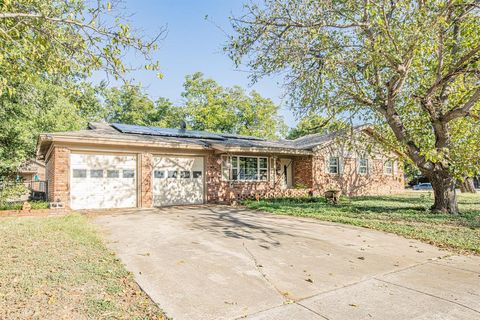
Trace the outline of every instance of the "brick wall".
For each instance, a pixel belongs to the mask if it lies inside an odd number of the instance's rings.
[[[339,174],[331,174],[326,171],[326,157],[318,155],[313,157],[313,190],[315,195],[322,195],[326,190],[333,189],[340,189],[344,195],[352,196],[367,195],[380,195],[397,193],[404,190],[404,175],[401,163],[396,163],[396,169],[393,174],[389,175],[384,174],[384,160],[378,159],[369,159],[371,166],[368,174],[364,175],[358,174],[357,169],[356,158],[343,158],[343,172]]]
[[[63,147],[54,147],[47,163],[46,177],[48,182],[48,200],[52,202],[60,201],[65,203],[68,207],[70,198],[69,187],[69,172],[70,150]]]
[[[274,170],[280,168],[280,161],[278,157],[274,166],[273,158],[269,156],[269,180],[260,182],[236,181],[223,181],[221,175],[221,166],[222,160],[220,155],[211,154],[205,157],[206,203],[226,203],[247,198],[264,197],[295,197],[306,196],[312,191],[317,195],[323,195],[324,190],[333,189],[341,189],[344,194],[351,196],[373,194],[387,194],[401,192],[404,187],[404,180],[402,166],[397,164],[394,175],[384,175],[383,170],[383,160],[372,160],[372,171],[367,175],[358,175],[355,158],[344,158],[344,169],[342,174],[332,175],[326,172],[326,162],[325,155],[318,151],[313,157],[306,156],[302,157],[292,157],[293,185],[305,187],[285,189],[282,186],[282,170]],[[47,162],[48,197],[49,201],[62,201],[68,207],[70,198],[69,189],[69,169],[70,153],[69,149],[55,146]],[[153,202],[152,195],[152,166],[153,156],[149,153],[143,153],[139,158],[139,188],[139,207],[151,207]]]
[[[283,189],[281,182],[283,179],[281,170],[275,173],[275,168],[280,168],[280,161],[278,157],[274,166],[273,158],[269,157],[269,181],[226,181],[222,180],[221,171],[222,160],[220,155],[210,155],[206,157],[206,173],[207,203],[229,203],[236,200],[259,197],[295,197],[306,196],[310,193],[310,188],[298,189]],[[293,173],[296,167],[300,174],[297,181],[305,185],[311,185],[311,162],[306,158],[293,158]]]
[[[140,170],[141,172],[139,176],[140,178],[140,197],[139,206],[145,208],[152,207],[153,203],[152,177],[153,163],[153,155],[149,153],[144,153],[139,156],[140,166]]]
[[[46,168],[42,166],[38,166],[38,169],[37,174],[39,178],[40,181],[44,181],[46,178]]]
[[[293,186],[304,186],[308,188],[312,187],[313,178],[312,173],[312,157],[308,156],[304,157],[299,157],[294,160],[292,164],[293,180]]]

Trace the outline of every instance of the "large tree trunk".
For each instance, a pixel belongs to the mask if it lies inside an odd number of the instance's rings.
[[[462,181],[460,183],[460,188],[462,193],[476,193],[476,190],[474,184],[473,178],[467,177]]]
[[[435,202],[431,209],[438,212],[453,214],[458,214],[459,212],[456,196],[455,187],[455,179],[447,172],[442,171],[440,172],[434,172],[433,174],[429,175],[431,180],[432,186],[434,190]]]

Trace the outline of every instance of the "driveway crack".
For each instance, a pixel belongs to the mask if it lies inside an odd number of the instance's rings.
[[[296,303],[297,305],[302,307],[307,310],[327,320],[331,320],[329,318],[319,313],[304,305],[300,303]]]
[[[449,302],[468,309],[477,313],[480,314],[480,311],[463,304],[458,302],[441,297],[437,296],[433,294],[416,289],[412,288],[402,285],[378,278],[374,278],[375,280],[383,282],[394,286],[401,287],[401,288],[409,290],[436,298],[444,301]]]
[[[261,275],[265,282],[281,296],[285,303],[289,303],[293,302],[293,300],[288,298],[288,293],[283,292],[269,279],[267,275],[263,270],[263,268],[261,264],[259,264],[257,259],[253,253],[248,249],[244,242],[242,242],[243,247],[254,264],[255,268],[260,275]]]

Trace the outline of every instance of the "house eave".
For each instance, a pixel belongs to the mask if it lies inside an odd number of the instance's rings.
[[[40,136],[37,149],[37,157],[39,157],[46,154],[51,144],[56,144],[60,143],[65,144],[76,144],[80,143],[91,144],[95,144],[109,146],[118,146],[133,145],[139,147],[146,147],[153,148],[157,147],[162,148],[183,149],[202,150],[209,150],[208,146],[198,144],[180,143],[159,142],[140,140],[133,140],[117,138],[96,137],[74,136],[66,136],[44,134]]]
[[[295,155],[313,155],[312,151],[308,150],[287,148],[263,147],[233,147],[220,144],[203,144],[179,143],[159,142],[140,140],[134,140],[117,138],[97,137],[73,136],[67,136],[48,134],[40,134],[37,150],[37,157],[46,159],[48,151],[55,144],[92,144],[108,146],[124,146],[126,145],[139,147],[158,148],[184,149],[195,150],[211,150],[217,153],[231,153],[235,152],[240,153],[263,154],[269,153],[272,154]]]
[[[212,144],[212,148],[214,149],[216,153],[247,153],[264,154],[268,153],[272,154],[295,155],[312,155],[313,152],[309,150],[298,149],[284,148],[266,147],[262,148],[254,147],[256,148],[248,147],[232,147],[219,144]]]

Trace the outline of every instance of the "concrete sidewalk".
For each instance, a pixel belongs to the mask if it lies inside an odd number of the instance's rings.
[[[455,256],[429,245],[382,232],[307,219],[272,215],[220,206],[178,207],[156,209],[132,209],[94,217],[110,247],[134,274],[138,283],[167,314],[175,319],[308,319],[480,319],[480,257]]]

